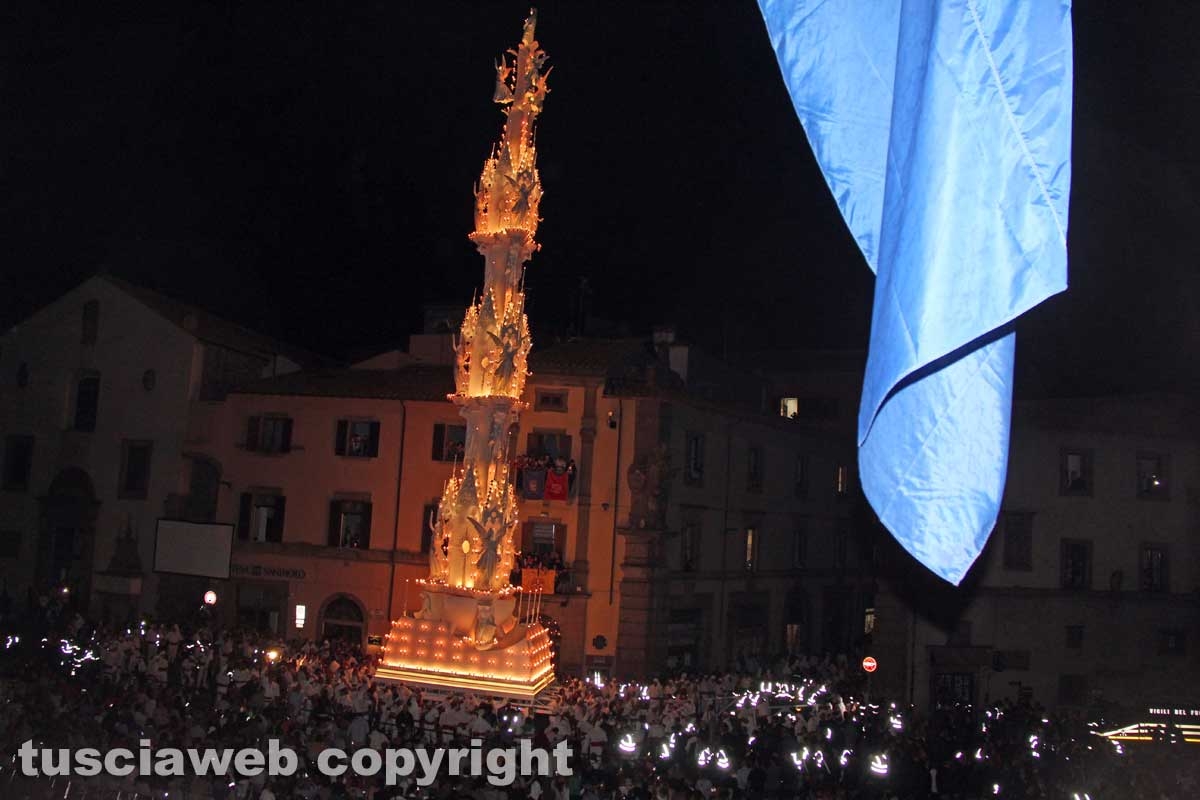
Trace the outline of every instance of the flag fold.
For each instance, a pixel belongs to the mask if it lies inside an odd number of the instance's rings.
[[[1071,5],[1067,0],[760,0],[760,6],[791,98],[825,178],[876,279],[869,350],[858,427],[860,479],[867,498],[885,526],[912,555],[945,580],[959,584],[986,543],[998,515],[1006,477],[1015,346],[1012,322],[1021,314],[1067,286],[1066,245],[1070,171],[1072,84]]]

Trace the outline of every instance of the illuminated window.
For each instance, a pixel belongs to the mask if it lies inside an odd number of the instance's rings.
[[[799,403],[799,399],[795,397],[785,397],[780,399],[780,416],[787,418],[794,418],[798,416]]]
[[[335,455],[359,458],[372,458],[378,455],[380,423],[375,421],[363,420],[338,420],[335,439]]]
[[[752,527],[747,527],[744,532],[744,566],[747,571],[751,571],[755,568],[758,539],[758,532],[756,528]]]
[[[464,453],[466,433],[466,425],[446,424],[436,424],[433,429],[432,456],[433,461],[453,461],[462,460]]]
[[[258,493],[245,492],[241,496],[239,513],[238,536],[241,540],[257,542],[281,542],[285,515],[286,499],[282,495],[268,492]]]
[[[1091,451],[1078,449],[1064,449],[1060,456],[1060,494],[1066,496],[1091,496],[1093,492],[1093,460]]]
[[[871,635],[875,631],[877,618],[875,608],[871,607],[867,607],[864,611],[864,635]]]
[[[356,500],[335,499],[331,502],[328,535],[328,545],[334,547],[360,549],[369,549],[370,538],[372,503]]]
[[[1150,453],[1140,453],[1137,458],[1137,494],[1140,499],[1169,499],[1168,463],[1165,455]]]
[[[572,437],[563,432],[551,431],[535,431],[527,435],[526,455],[534,459],[548,459],[552,462],[560,459],[567,463],[572,457]]]
[[[306,622],[306,605],[297,604],[295,607],[295,627],[299,629],[304,627]]]
[[[840,464],[837,468],[835,486],[836,492],[838,496],[843,496],[849,491],[849,471],[847,466]]]

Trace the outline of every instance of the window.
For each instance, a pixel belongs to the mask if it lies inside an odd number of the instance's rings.
[[[807,525],[803,522],[798,522],[794,534],[793,557],[793,566],[799,568],[807,567],[808,555],[808,536]]]
[[[567,391],[560,391],[536,390],[534,411],[546,411],[565,412],[567,409]]]
[[[697,546],[699,535],[699,523],[692,521],[684,524],[680,538],[680,558],[681,570],[685,572],[693,572],[697,566]]]
[[[807,497],[808,491],[808,457],[804,454],[798,454],[795,456],[794,469],[794,496],[798,498],[803,498]]]
[[[1160,629],[1158,636],[1158,651],[1159,655],[1173,656],[1182,656],[1186,655],[1186,635],[1184,630],[1180,629]]]
[[[835,398],[819,397],[785,397],[780,400],[780,415],[790,419],[799,419],[811,421],[827,421],[836,419],[838,411],[838,402]]]
[[[1066,496],[1091,496],[1093,492],[1093,457],[1091,451],[1078,449],[1064,449],[1060,456],[1060,494]]]
[[[522,543],[521,550],[522,554],[542,558],[555,554],[563,557],[566,540],[566,526],[560,523],[547,521],[531,521],[524,524],[522,531]]]
[[[0,530],[0,558],[9,558],[14,559],[20,557],[21,539],[21,532],[17,530]]]
[[[1032,571],[1033,553],[1032,528],[1033,514],[1028,512],[1002,512],[1001,521],[1003,528],[1003,566],[1006,571]]]
[[[83,377],[78,381],[76,389],[74,425],[74,430],[84,432],[94,432],[97,422],[98,398],[100,387],[100,380],[98,375],[88,375]]]
[[[285,453],[290,452],[292,444],[293,419],[282,416],[251,416],[248,420],[245,446],[247,450],[265,453]]]
[[[19,491],[24,491],[29,488],[31,475],[34,443],[34,437],[26,435],[9,435],[5,439],[2,488],[6,490]]]
[[[689,432],[686,436],[685,471],[685,478],[688,483],[698,485],[702,483],[704,471],[704,457],[705,443],[703,434]]]
[[[864,636],[869,636],[873,634],[876,628],[877,617],[875,608],[869,606],[864,608],[864,623],[863,630]]]
[[[1063,539],[1061,543],[1061,588],[1077,590],[1091,588],[1092,546],[1089,540],[1069,539]]]
[[[455,461],[462,460],[465,450],[466,429],[465,425],[439,423],[434,425],[432,448],[432,460],[437,461]]]
[[[421,539],[420,548],[420,552],[427,554],[431,551],[435,534],[435,526],[439,510],[439,502],[425,504],[423,510]]]
[[[119,487],[118,496],[127,499],[146,499],[149,489],[152,447],[152,443],[147,441],[136,441],[124,440],[122,444]]]
[[[259,542],[281,542],[285,515],[286,499],[281,494],[267,492],[253,493],[248,492],[241,495],[239,514],[238,535],[240,540]]]
[[[849,471],[847,466],[843,465],[839,465],[836,472],[835,487],[837,496],[844,496],[849,490]]]
[[[758,543],[758,530],[754,527],[747,527],[744,532],[744,570],[751,571],[755,569]]]
[[[295,626],[297,629],[301,629],[305,627],[306,619],[306,606],[298,603],[295,607]]]
[[[82,312],[82,335],[81,340],[82,344],[89,345],[96,343],[98,334],[98,320],[99,306],[98,301],[94,300],[90,300],[84,304]]]
[[[380,423],[375,421],[355,420],[339,420],[337,424],[335,442],[335,454],[348,457],[367,458],[377,457],[379,441]]]
[[[1084,626],[1080,625],[1070,625],[1065,627],[1065,645],[1067,649],[1078,650],[1082,649],[1084,633]]]
[[[762,449],[758,447],[750,447],[747,456],[747,490],[756,492],[762,490],[762,481],[763,467],[762,463],[763,457]]]
[[[333,499],[330,506],[328,537],[328,545],[332,547],[360,549],[369,549],[371,521],[372,503],[359,500]]]
[[[1165,544],[1146,543],[1141,546],[1140,557],[1140,590],[1150,592],[1168,592],[1168,548]]]
[[[21,362],[18,366],[16,377],[16,383],[19,388],[24,388],[28,386],[29,378],[29,370],[27,362]]]
[[[552,461],[559,459],[566,461],[571,461],[572,437],[564,433],[558,432],[530,432],[527,437],[526,455],[531,458],[536,459],[546,458]]]
[[[1161,454],[1145,453],[1140,453],[1137,458],[1137,494],[1139,498],[1148,499],[1169,499],[1168,469],[1167,457]]]

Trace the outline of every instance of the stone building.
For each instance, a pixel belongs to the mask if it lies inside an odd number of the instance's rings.
[[[1033,401],[1016,403],[1007,484],[1000,520],[982,556],[958,590],[931,578],[893,545],[882,560],[875,653],[880,665],[874,681],[889,692],[924,706],[937,702],[978,702],[1025,695],[1050,706],[1080,707],[1111,703],[1134,707],[1196,702],[1200,611],[1198,481],[1196,409],[1189,397],[1135,396],[1091,399]]]
[[[122,616],[134,609],[149,610],[156,605],[158,580],[150,569],[158,518],[212,519],[221,487],[210,463],[185,447],[185,433],[195,408],[220,401],[233,383],[325,364],[323,360],[111,275],[99,275],[88,280],[0,336],[0,432],[3,438],[3,479],[0,485],[0,581],[19,602],[29,589],[74,593],[78,602],[94,614]]]

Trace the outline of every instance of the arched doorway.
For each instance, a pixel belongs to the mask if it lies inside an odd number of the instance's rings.
[[[41,517],[35,580],[42,591],[67,589],[77,607],[85,610],[90,592],[96,520],[98,505],[93,483],[87,472],[76,467],[68,467],[59,472],[50,485],[46,495],[41,500]]]
[[[321,639],[338,640],[361,645],[364,640],[365,628],[365,617],[362,606],[351,596],[343,594],[334,596],[323,607],[321,617]]]

